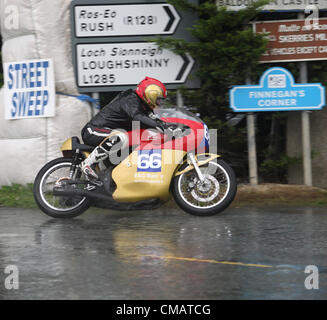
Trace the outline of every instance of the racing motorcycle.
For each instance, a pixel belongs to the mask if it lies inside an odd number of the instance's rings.
[[[237,188],[235,175],[232,169],[219,155],[208,153],[209,147],[209,130],[203,121],[188,111],[178,111],[171,109],[162,109],[156,111],[158,117],[162,120],[176,126],[174,130],[162,133],[155,130],[138,128],[127,133],[129,137],[129,146],[117,153],[119,161],[113,163],[107,159],[97,165],[98,180],[90,180],[82,173],[80,164],[92,151],[94,147],[81,143],[78,137],[74,136],[65,141],[61,147],[62,157],[53,160],[44,165],[37,175],[34,182],[34,197],[39,208],[49,216],[57,218],[70,218],[78,216],[84,212],[91,206],[117,210],[138,210],[155,209],[173,197],[178,206],[187,213],[198,216],[209,216],[219,213],[228,207],[234,199]]]

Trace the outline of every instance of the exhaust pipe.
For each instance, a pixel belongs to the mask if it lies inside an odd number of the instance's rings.
[[[156,198],[134,202],[118,202],[113,199],[111,195],[107,195],[96,191],[92,191],[80,189],[73,189],[71,190],[60,187],[53,187],[53,196],[66,196],[73,197],[75,196],[88,197],[94,200],[94,206],[108,209],[125,210],[148,210],[155,209],[161,206],[164,202],[157,198]]]

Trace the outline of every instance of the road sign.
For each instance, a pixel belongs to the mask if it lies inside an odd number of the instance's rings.
[[[302,61],[327,60],[327,19],[322,18],[318,20],[318,25],[310,24],[306,24],[306,20],[293,20],[275,21],[257,22],[253,24],[254,32],[261,33],[268,33],[267,37],[269,41],[267,47],[267,51],[260,57],[260,62],[283,62]]]
[[[78,87],[87,87],[91,86],[98,87],[104,86],[133,85],[138,83],[144,79],[145,74],[144,70],[147,70],[146,75],[152,77],[159,77],[162,82],[166,84],[173,84],[184,83],[186,78],[193,66],[194,60],[188,55],[183,56],[177,55],[166,49],[159,48],[156,44],[148,42],[138,42],[134,43],[112,43],[90,44],[81,44],[77,45]]]
[[[152,4],[106,5],[78,5],[74,7],[74,16],[76,37],[99,37],[145,35],[155,35],[173,34],[177,26],[180,21],[180,17],[176,10],[172,5],[165,3]]]
[[[286,11],[303,11],[309,6],[316,6],[319,10],[323,10],[327,9],[327,4],[326,0],[273,0],[268,4],[263,7],[262,11],[275,11],[279,12]],[[217,5],[227,7],[227,9],[233,11],[237,11],[245,8],[256,1],[254,0],[216,0]]]
[[[306,110],[320,110],[325,104],[325,88],[319,83],[296,84],[292,75],[288,70],[278,67],[268,69],[261,77],[258,85],[250,85],[234,86],[230,91],[230,107],[236,112],[279,111]]]
[[[143,1],[137,0],[111,0],[109,4],[107,0],[71,0],[71,16],[73,59],[76,81],[79,92],[95,92],[120,91],[135,87],[139,82],[147,76],[153,77],[162,81],[168,89],[177,89],[182,85],[187,88],[199,88],[200,84],[196,74],[196,66],[194,61],[188,54],[178,55],[167,49],[159,49],[157,45],[153,43],[154,36],[170,37],[182,39],[189,42],[197,41],[188,30],[194,25],[196,18],[194,13],[187,11],[177,11],[174,6],[160,0]],[[188,0],[192,4],[197,4],[199,0]]]

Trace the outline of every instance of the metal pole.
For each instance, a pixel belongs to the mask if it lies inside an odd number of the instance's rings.
[[[311,156],[310,121],[310,111],[301,111],[302,129],[302,142],[303,164],[304,184],[308,186],[312,186],[312,169]],[[307,62],[300,62],[300,83],[308,83],[307,74]]]
[[[256,185],[258,184],[257,163],[256,148],[255,129],[255,117],[254,113],[247,113],[247,130],[248,148],[248,152],[249,174],[249,179],[250,185]],[[249,76],[246,79],[246,83],[247,85],[251,84],[251,80]]]
[[[183,97],[180,91],[181,90],[177,90],[177,110],[182,110],[184,105]]]
[[[249,177],[250,185],[258,185],[257,164],[256,149],[255,128],[255,115],[252,113],[247,113],[247,130],[248,146],[248,150],[249,172]]]
[[[312,173],[311,152],[310,129],[310,122],[309,111],[301,111],[302,129],[302,140],[303,166],[304,184],[308,186],[312,186]],[[307,62],[299,62],[300,66],[300,83],[308,83],[307,66]],[[305,17],[304,13],[300,12],[302,13],[298,13],[298,19],[304,19]]]

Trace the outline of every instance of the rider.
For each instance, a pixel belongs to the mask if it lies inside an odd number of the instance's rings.
[[[162,132],[168,127],[165,122],[160,120],[153,112],[154,108],[160,105],[160,100],[167,98],[167,91],[163,83],[153,78],[147,77],[137,85],[136,91],[131,89],[120,93],[117,97],[104,107],[86,124],[82,130],[82,137],[84,142],[92,146],[97,146],[87,158],[83,161],[81,166],[84,173],[88,178],[98,179],[98,175],[91,166],[96,164],[100,161],[105,159],[109,156],[111,151],[119,146],[122,149],[128,145],[128,138],[126,134],[121,131],[113,129],[123,129],[129,132],[132,128],[132,121],[140,121],[140,127],[145,129],[150,128],[155,128]]]

